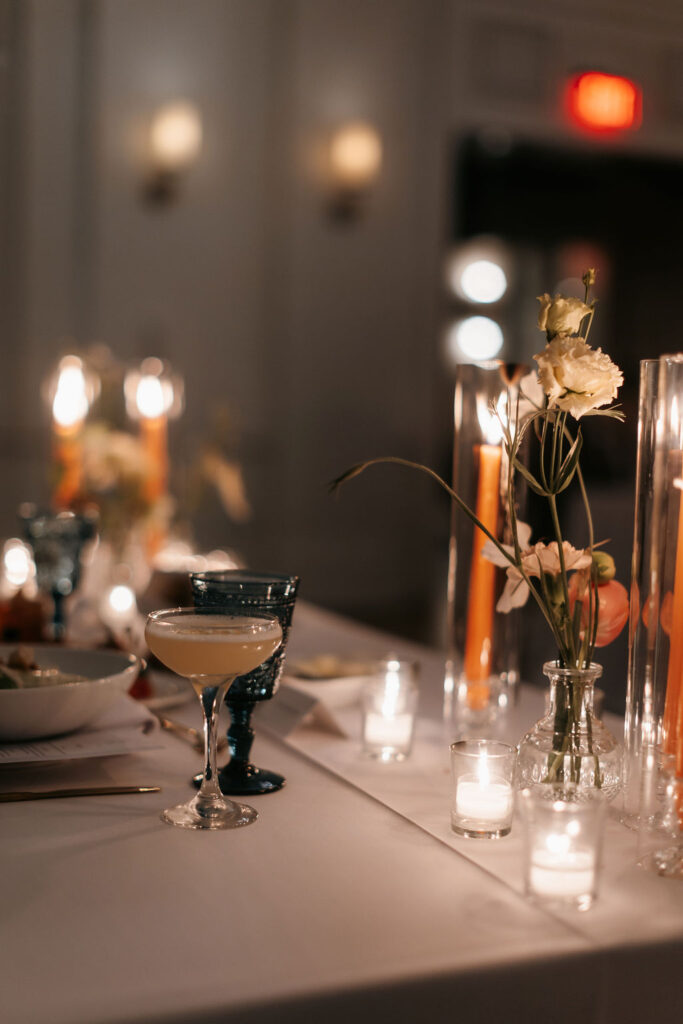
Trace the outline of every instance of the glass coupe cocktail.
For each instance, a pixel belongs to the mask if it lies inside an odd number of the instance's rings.
[[[170,824],[193,829],[228,829],[250,824],[258,815],[251,807],[233,802],[222,795],[216,777],[216,736],[219,711],[226,692],[235,678],[253,670],[269,658],[278,648],[282,639],[282,627],[275,616],[253,614],[238,616],[221,614],[214,609],[194,608],[178,608],[153,612],[148,617],[145,634],[150,651],[171,670],[188,678],[199,698],[204,716],[205,762],[202,785],[197,795],[190,801],[164,811],[161,818]]]

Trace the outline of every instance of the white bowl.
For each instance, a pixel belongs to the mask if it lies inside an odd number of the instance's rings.
[[[70,649],[54,645],[36,645],[32,647],[36,663],[42,668],[55,668],[64,673],[85,676],[83,681],[16,689],[0,689],[0,741],[12,742],[38,739],[74,731],[91,723],[112,705],[120,695],[127,692],[140,671],[141,663],[135,656],[116,651]],[[17,645],[0,644],[0,656],[4,661]]]

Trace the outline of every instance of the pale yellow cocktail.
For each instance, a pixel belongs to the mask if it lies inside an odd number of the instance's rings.
[[[252,823],[258,816],[252,807],[225,799],[216,781],[216,731],[219,711],[227,690],[235,679],[256,669],[274,654],[282,642],[282,629],[277,617],[270,615],[229,615],[203,608],[177,608],[151,612],[147,620],[145,634],[148,648],[169,669],[187,678],[199,697],[204,717],[205,763],[200,791],[192,801],[169,808],[162,813],[162,819],[169,824],[192,829],[219,829],[234,828]]]
[[[168,616],[160,623],[150,618],[146,627],[146,641],[151,651],[170,669],[180,675],[188,677],[222,677],[243,675],[262,664],[276,651],[283,637],[279,622],[273,621],[266,630],[259,628],[263,621],[257,618],[199,614]]]

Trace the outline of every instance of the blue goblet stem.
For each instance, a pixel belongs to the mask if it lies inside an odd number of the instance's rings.
[[[56,642],[60,642],[64,639],[66,632],[66,626],[64,610],[64,595],[56,589],[52,591],[53,605],[53,613],[51,627],[51,639]]]
[[[231,702],[228,695],[226,702],[231,715],[231,724],[228,730],[227,735],[231,759],[231,771],[234,775],[245,774],[250,761],[250,753],[255,733],[250,724],[255,702]]]

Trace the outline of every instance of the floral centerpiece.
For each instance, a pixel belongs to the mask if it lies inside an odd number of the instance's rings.
[[[613,404],[624,376],[606,353],[587,344],[597,302],[589,297],[596,278],[592,268],[583,275],[584,298],[541,295],[538,326],[546,335],[546,347],[535,356],[539,373],[526,380],[515,403],[508,402],[509,415],[492,406],[491,413],[500,421],[507,466],[507,513],[512,544],[502,544],[451,487],[430,468],[395,457],[376,458],[355,466],[332,483],[333,490],[375,463],[392,462],[420,469],[435,479],[449,494],[454,503],[488,538],[482,553],[489,560],[506,570],[506,583],[496,609],[504,613],[523,606],[531,595],[552,633],[557,649],[557,659],[543,667],[552,684],[548,713],[521,742],[518,771],[523,786],[560,782],[603,789],[612,797],[620,784],[620,755],[617,743],[592,713],[593,685],[602,669],[592,661],[595,649],[614,640],[628,619],[627,590],[615,580],[615,562],[595,541],[591,512],[580,463],[583,440],[581,421],[590,415],[624,419],[619,407]],[[530,527],[517,519],[516,484],[518,475],[548,503],[554,537],[532,543]],[[588,545],[576,549],[563,535],[557,504],[558,496],[573,484],[579,488],[586,518]],[[534,430],[539,446],[538,463],[534,473],[524,464],[519,453],[527,431]]]

